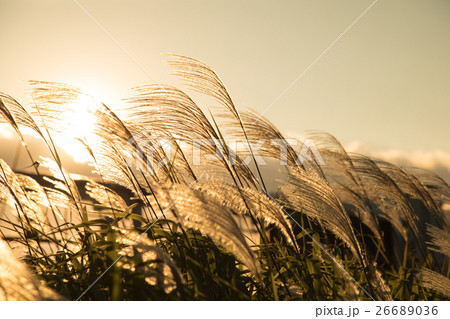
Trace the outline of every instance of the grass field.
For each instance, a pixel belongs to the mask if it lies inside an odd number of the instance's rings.
[[[333,136],[323,133],[311,135],[312,145],[298,140],[296,146],[273,125],[254,111],[238,111],[224,85],[211,68],[196,60],[181,56],[171,56],[171,65],[190,90],[197,91],[215,99],[218,106],[206,114],[183,90],[167,85],[150,85],[137,88],[125,107],[113,111],[106,105],[70,86],[51,82],[30,82],[30,104],[25,106],[6,94],[0,93],[0,121],[14,128],[35,171],[32,175],[13,171],[6,162],[0,160],[0,300],[368,300],[448,300],[450,296],[450,236],[441,205],[450,204],[450,186],[436,174],[419,169],[405,168],[357,154],[349,154]],[[69,146],[75,143],[90,155],[95,176],[74,176],[61,160],[55,140],[63,138]],[[51,152],[51,159],[30,152],[23,129],[34,131]],[[265,179],[262,159],[275,159],[282,170],[276,190],[268,188],[275,181]],[[236,148],[230,140],[244,142]]]

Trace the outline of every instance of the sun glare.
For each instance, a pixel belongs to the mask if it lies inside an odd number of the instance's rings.
[[[91,135],[95,125],[96,121],[95,113],[97,108],[96,107],[97,101],[90,97],[85,95],[80,95],[69,107],[67,112],[65,114],[65,120],[70,123],[69,130],[65,134],[75,138],[87,138]]]
[[[67,127],[62,134],[58,134],[57,140],[57,144],[61,146],[67,153],[73,157],[74,161],[81,163],[90,161],[91,157],[85,148],[79,140],[87,141],[88,144],[95,143],[97,138],[94,132],[97,119],[95,114],[99,106],[99,102],[87,95],[79,95],[79,97],[71,103],[65,105],[65,110],[63,114],[63,122],[68,123]]]

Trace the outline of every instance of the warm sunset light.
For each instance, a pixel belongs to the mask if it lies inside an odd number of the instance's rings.
[[[450,304],[434,302],[450,299],[450,123],[450,18],[450,3],[441,0],[421,1],[338,0],[277,2],[253,1],[50,1],[0,0],[0,36],[2,47],[0,82],[0,300],[119,301],[322,301],[288,316],[364,318],[379,316],[445,318]],[[147,308],[154,315],[155,306],[129,307],[131,312]],[[266,318],[269,313],[253,313],[247,317]],[[392,301],[381,304],[356,301]],[[193,312],[198,319],[204,306]],[[222,312],[219,306],[210,316]],[[344,306],[338,301],[354,301]],[[244,314],[236,310],[230,317]]]
[[[64,104],[64,110],[62,114],[62,121],[67,124],[63,130],[62,134],[56,137],[57,144],[74,157],[75,161],[82,162],[91,161],[92,159],[81,142],[79,140],[85,141],[89,144],[96,143],[96,135],[94,132],[97,119],[96,114],[98,103],[94,98],[86,95],[80,95],[71,103]]]

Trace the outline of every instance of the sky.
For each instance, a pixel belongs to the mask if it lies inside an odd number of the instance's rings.
[[[352,150],[373,154],[403,157],[413,164],[422,165],[420,158],[426,158],[432,170],[436,165],[450,168],[450,124],[450,0],[388,0],[279,1],[150,1],[42,0],[36,1],[0,0],[0,90],[24,101],[27,80],[58,81],[78,86],[107,103],[112,108],[130,94],[126,89],[155,82],[180,86],[179,80],[171,76],[165,53],[176,53],[199,59],[209,65],[219,74],[239,109],[250,106],[262,113],[286,134],[301,137],[310,130],[330,132]],[[0,156],[12,156],[12,150],[3,143]]]

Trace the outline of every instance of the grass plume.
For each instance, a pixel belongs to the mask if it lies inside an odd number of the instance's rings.
[[[298,141],[297,146],[273,124],[254,110],[239,111],[219,76],[203,62],[179,55],[170,55],[170,65],[189,88],[214,98],[218,105],[208,112],[183,90],[169,85],[147,85],[135,88],[126,105],[114,110],[75,87],[61,83],[30,81],[31,105],[23,105],[7,94],[0,93],[0,123],[13,127],[34,169],[34,173],[16,172],[0,159],[0,300],[13,300],[162,300],[448,300],[449,294],[444,284],[449,280],[450,237],[442,206],[450,201],[450,187],[442,178],[430,172],[413,168],[404,168],[359,154],[349,154],[332,135],[323,133],[311,135],[326,165],[316,162],[312,150],[303,151],[304,143]],[[57,142],[61,138],[69,145],[75,143],[86,151],[95,170],[91,176],[75,178],[62,160]],[[272,190],[256,157],[279,159],[281,149],[286,152],[280,186]],[[50,159],[29,151],[24,127],[36,132],[50,152]],[[245,148],[237,148],[229,143],[230,138],[243,139]],[[193,158],[197,151],[205,155],[199,164]],[[196,150],[194,141],[210,141]]]

